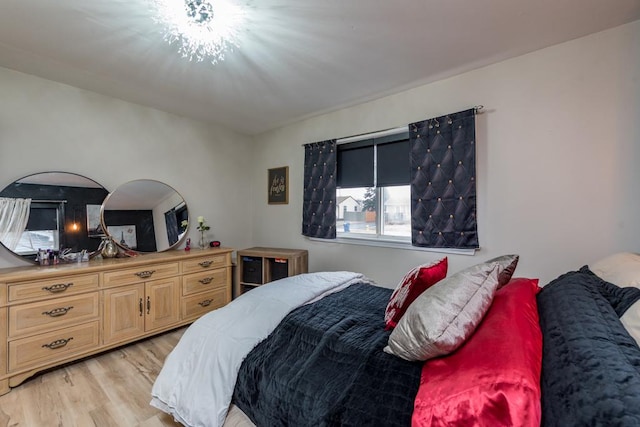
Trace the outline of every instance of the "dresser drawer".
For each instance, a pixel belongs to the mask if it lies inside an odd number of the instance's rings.
[[[15,337],[51,330],[92,320],[99,317],[99,292],[93,292],[86,294],[54,299],[47,301],[17,305],[9,307],[9,337]]]
[[[8,297],[10,302],[47,298],[53,296],[64,296],[95,289],[98,289],[99,283],[99,276],[97,273],[84,275],[68,276],[61,278],[8,284]]]
[[[111,287],[134,283],[136,283],[147,280],[153,280],[175,276],[179,274],[179,262],[175,262],[171,263],[156,264],[140,267],[123,269],[105,272],[103,276],[103,287]]]
[[[185,274],[203,271],[204,270],[211,270],[229,266],[230,264],[230,254],[221,254],[219,255],[214,255],[182,261],[182,273]]]
[[[182,298],[182,319],[185,320],[199,317],[204,314],[210,311],[223,306],[228,302],[227,297],[227,289],[218,289],[213,291]]]
[[[227,279],[227,268],[223,268],[221,269],[206,271],[199,273],[195,273],[188,275],[182,277],[182,294],[184,296],[200,292],[212,290],[218,288],[223,288],[229,285]]]
[[[97,348],[99,344],[99,322],[95,321],[27,338],[20,339],[9,342],[9,370],[13,371],[33,366],[42,365],[66,358],[79,353]]]

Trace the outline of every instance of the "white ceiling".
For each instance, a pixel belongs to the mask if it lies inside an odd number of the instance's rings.
[[[640,19],[640,0],[242,0],[248,7],[248,30],[240,36],[240,47],[219,64],[190,62],[177,55],[177,48],[163,41],[161,28],[153,21],[147,0],[0,0],[0,66],[6,67],[181,115],[221,124],[245,134],[252,135],[304,118],[413,87],[538,49]]]
[[[86,177],[76,174],[64,172],[44,172],[30,175],[16,181],[18,183],[57,186],[63,186],[87,188],[103,188],[100,184]]]
[[[130,181],[121,185],[115,190],[108,195],[103,204],[107,210],[152,210],[166,200],[174,196],[176,192],[173,188],[159,181],[141,179],[143,180],[138,180]]]

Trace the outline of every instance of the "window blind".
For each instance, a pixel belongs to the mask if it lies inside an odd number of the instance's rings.
[[[369,138],[354,142],[338,145],[337,178],[337,186],[341,188],[370,187],[379,186],[406,185],[410,183],[410,147],[408,131],[402,133],[373,138]]]

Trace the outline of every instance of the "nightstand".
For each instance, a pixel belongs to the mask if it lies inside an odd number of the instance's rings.
[[[299,249],[274,248],[264,247],[254,247],[237,251],[237,279],[234,288],[234,298],[253,288],[269,282],[303,273],[308,273],[308,251]]]

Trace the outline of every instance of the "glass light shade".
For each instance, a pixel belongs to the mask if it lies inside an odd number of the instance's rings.
[[[151,0],[154,6],[156,16],[153,18],[165,28],[165,40],[172,44],[177,44],[179,53],[190,60],[201,61],[207,60],[214,64],[224,60],[225,53],[238,46],[238,33],[245,20],[245,13],[242,7],[227,0]]]

